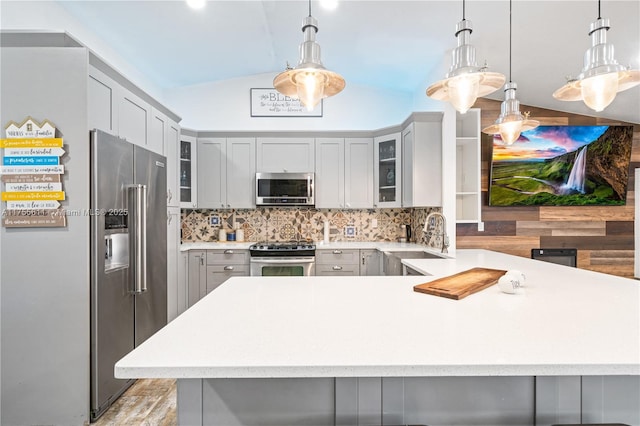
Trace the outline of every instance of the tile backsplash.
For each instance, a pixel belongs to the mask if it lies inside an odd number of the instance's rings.
[[[182,243],[193,242],[217,242],[221,226],[229,230],[233,228],[244,230],[244,240],[249,242],[306,240],[311,241],[319,241],[323,239],[324,222],[329,221],[330,241],[383,241],[396,242],[405,235],[401,225],[408,224],[412,229],[412,241],[426,244],[422,230],[427,214],[441,208],[385,209],[362,209],[358,210],[291,208],[259,208],[255,209],[197,210],[185,209],[181,210],[181,239]]]

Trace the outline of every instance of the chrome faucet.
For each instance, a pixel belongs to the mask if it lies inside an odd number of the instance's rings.
[[[434,235],[442,235],[441,253],[448,253],[449,242],[446,229],[446,217],[441,213],[436,211],[428,214],[424,225],[423,232],[428,235],[432,235],[434,232],[429,230],[430,218],[434,217],[433,227],[434,231],[437,231],[437,221],[438,217],[441,218],[442,224],[442,233],[437,233]]]

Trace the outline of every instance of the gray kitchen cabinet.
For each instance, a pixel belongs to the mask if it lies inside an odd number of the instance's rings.
[[[357,276],[360,274],[359,261],[359,249],[316,249],[316,263],[315,268],[317,276]]]
[[[189,266],[189,252],[185,251],[186,252],[179,252],[178,259],[178,280],[177,303],[177,315],[182,314],[188,307],[188,298]]]
[[[238,138],[198,138],[197,145],[197,171],[198,177],[197,204],[199,208],[255,208],[255,138]]]
[[[354,209],[373,208],[373,138],[345,138],[345,168],[344,177],[345,181],[344,185],[345,207]]]
[[[380,252],[376,249],[363,249],[359,250],[360,256],[359,275],[366,276],[377,276],[381,275],[381,261],[382,257]]]
[[[123,88],[117,98],[117,104],[119,120],[119,125],[118,130],[119,136],[137,145],[144,147],[158,153],[156,144],[150,144],[149,125],[151,118],[151,106],[139,97]]]
[[[206,258],[207,254],[206,251],[189,251],[188,274],[187,297],[187,308],[189,308],[202,298],[206,293],[206,285],[207,271]]]
[[[206,273],[206,293],[212,291],[228,279],[234,276],[249,276],[249,250],[223,249],[219,250],[208,250],[206,264],[207,264]]]
[[[316,176],[316,197],[315,202],[317,208],[373,208],[373,138],[316,138],[316,166],[315,170]]]
[[[237,138],[227,138],[226,153],[226,171],[227,207],[234,208],[255,208],[255,184],[256,162],[256,139],[251,137],[239,137]]]
[[[386,208],[401,207],[401,161],[402,155],[401,132],[378,136],[374,138],[374,207],[379,208]]]
[[[88,109],[87,107],[89,129],[99,129],[118,136],[118,112],[114,101],[117,97],[118,86],[117,83],[105,74],[95,68],[90,66],[88,80]]]
[[[179,168],[180,132],[180,128],[179,124],[169,119],[167,130],[167,137],[165,147],[167,177],[167,205],[170,207],[180,207],[179,190]]]
[[[344,193],[345,155],[344,138],[316,138],[315,143],[315,147],[316,153],[315,158],[315,204],[316,208],[344,208]]]
[[[197,143],[197,180],[199,184],[197,188],[197,206],[200,208],[208,208],[213,209],[226,207],[226,142],[226,138],[198,138]]]
[[[180,229],[180,209],[177,207],[170,207],[167,213],[167,315],[168,321],[173,320],[178,314],[179,271],[178,265],[179,261]]]
[[[420,120],[409,123],[402,132],[402,206],[406,208],[417,207],[442,206],[442,113],[424,113],[419,116]]]
[[[274,172],[278,173],[287,172],[314,172],[315,168],[315,159],[314,138],[290,137],[265,137],[256,139],[257,148],[256,151],[256,172]]]
[[[180,207],[192,209],[197,207],[197,173],[196,150],[196,138],[181,132],[179,145],[179,193]]]

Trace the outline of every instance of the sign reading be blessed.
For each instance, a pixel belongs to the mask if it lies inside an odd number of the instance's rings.
[[[298,100],[282,94],[272,88],[250,88],[251,113],[251,117],[322,117],[323,105],[322,101],[311,111],[307,111],[306,107]]]

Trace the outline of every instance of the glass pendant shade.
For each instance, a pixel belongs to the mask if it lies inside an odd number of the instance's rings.
[[[618,90],[618,75],[614,72],[587,78],[581,81],[581,95],[584,102],[588,107],[598,112],[604,110],[614,99]]]
[[[274,78],[273,84],[275,89],[284,95],[298,99],[310,112],[324,98],[335,95],[343,90],[346,84],[344,78],[337,73],[327,70],[323,65],[320,58],[320,47],[315,40],[315,35],[318,30],[317,20],[310,15],[303,20],[302,30],[304,34],[304,41],[300,45],[300,57],[298,65],[294,68],[288,68]]]
[[[628,89],[640,84],[640,70],[631,70],[619,64],[614,57],[614,46],[606,42],[606,33],[610,27],[608,19],[599,18],[591,24],[589,34],[591,38],[592,46],[585,52],[583,69],[576,79],[572,79],[553,93],[553,98],[564,101],[577,101],[582,100],[590,108],[596,111],[602,111],[614,100],[617,93]]]
[[[516,99],[515,94],[517,87],[516,83],[510,82],[505,85],[505,100],[501,105],[501,113],[494,125],[489,126],[482,130],[486,134],[494,135],[499,134],[502,140],[505,145],[512,145],[520,136],[521,132],[533,129],[539,126],[538,120],[529,120],[527,114],[521,114],[519,107],[519,101]]]
[[[475,102],[478,97],[485,96],[499,89],[505,83],[505,76],[499,73],[487,72],[485,67],[479,67],[476,62],[476,55],[475,48],[468,43],[472,29],[471,21],[462,19],[456,26],[457,47],[452,52],[452,65],[445,79],[438,81],[427,88],[426,95],[434,99],[451,102],[455,109],[461,113],[465,113]]]

